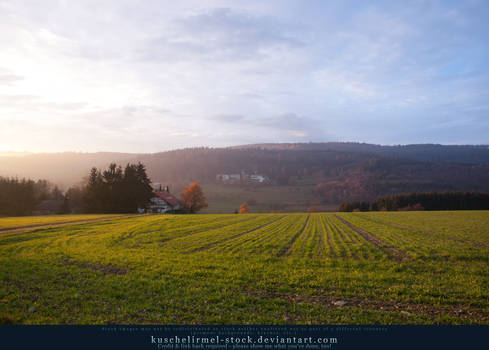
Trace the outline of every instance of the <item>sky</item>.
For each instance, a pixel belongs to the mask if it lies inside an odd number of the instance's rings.
[[[445,144],[489,144],[489,1],[286,1],[220,1],[130,1],[122,0],[44,1],[0,0],[0,151],[58,152],[63,151],[83,151],[155,152],[186,147],[219,147],[253,143],[346,141],[386,144],[438,143]]]

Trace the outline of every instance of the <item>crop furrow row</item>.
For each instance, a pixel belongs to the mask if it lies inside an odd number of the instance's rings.
[[[339,216],[335,215],[340,221],[353,230],[364,237],[364,238],[384,251],[388,256],[397,261],[402,261],[406,260],[410,257],[407,253],[392,245],[389,245],[385,243],[376,236],[371,233],[364,230],[355,226],[349,222]]]
[[[169,241],[190,236],[193,235],[204,233],[211,231],[218,230],[229,227],[235,225],[239,225],[249,221],[251,221],[255,219],[261,219],[257,216],[251,216],[251,217],[238,221],[234,221],[230,223],[226,223],[225,225],[217,226],[206,227],[206,228],[200,230],[189,232],[187,227],[183,234],[166,238],[163,238],[163,239],[159,241],[163,244]],[[197,225],[194,227],[202,227],[198,225]]]
[[[348,248],[345,242],[343,233],[334,225],[330,217],[325,215],[324,219],[325,223],[332,234],[331,233],[332,241],[333,241],[337,251],[337,256],[340,257],[344,258],[348,257]]]
[[[309,258],[313,258],[317,259],[325,254],[324,243],[322,239],[322,233],[319,226],[319,214],[314,215],[314,219],[312,223],[312,227],[313,233],[310,238],[307,245],[308,254]]]
[[[290,251],[294,243],[297,239],[304,231],[307,224],[309,220],[309,215],[308,215],[302,227],[292,238],[290,242],[279,251],[277,255],[278,257],[290,255]]]
[[[313,227],[312,227],[314,220],[308,220],[302,230],[303,233],[299,235],[295,241],[290,247],[287,255],[291,255],[306,256],[308,255],[308,242],[313,235]],[[313,214],[309,214],[312,216]]]
[[[369,221],[362,217],[357,215],[348,216],[350,223],[359,227],[365,228],[367,232],[375,231],[377,237],[387,245],[391,245],[415,256],[420,255],[431,255],[432,250],[437,250],[436,248],[438,244],[432,237],[428,237],[420,233],[397,228],[384,224],[377,223]]]
[[[257,218],[235,223],[235,224],[209,230],[193,234],[184,235],[171,240],[164,243],[164,248],[179,251],[188,251],[216,241],[233,234],[234,233],[238,233],[255,228],[270,221],[271,220],[269,216],[258,216]]]
[[[252,235],[247,235],[235,240],[229,242],[228,248],[230,253],[234,254],[247,253],[251,252],[256,253],[261,253],[265,251],[265,242],[271,239],[276,239],[283,232],[287,232],[288,228],[292,226],[293,222],[292,222],[290,217],[288,217],[284,220],[280,220],[275,224],[267,227]],[[221,245],[219,250],[223,251],[227,248]]]
[[[344,232],[348,232],[352,235],[356,236],[356,237],[359,242],[354,245],[357,251],[357,255],[361,256],[364,259],[368,259],[371,257],[376,257],[380,258],[386,255],[378,246],[374,245],[364,237],[357,232],[353,230],[349,227],[343,224],[339,219],[334,216],[331,216],[330,219],[332,223],[336,226],[339,231],[340,229]]]
[[[285,215],[284,215],[270,222],[268,222],[264,224],[250,230],[243,232],[230,236],[223,238],[215,242],[210,243],[200,247],[187,252],[188,253],[192,253],[194,252],[207,250],[223,242],[229,241],[250,233],[261,230],[261,229],[274,223],[277,221],[281,220],[287,216]]]
[[[323,216],[320,216],[318,220],[319,221],[320,229],[322,233],[321,237],[322,237],[323,244],[326,254],[333,258],[337,257],[336,251],[334,245],[332,241],[332,232],[326,226],[323,220]],[[328,245],[328,248],[324,242],[325,242],[326,241]]]
[[[359,244],[357,240],[352,238],[352,234],[349,230],[345,230],[345,227],[335,222],[334,218],[329,217],[330,224],[336,231],[340,233],[341,237],[345,237],[345,240],[341,242],[344,245],[347,256],[352,258],[355,260],[360,260],[364,257],[359,254],[358,249]]]
[[[399,224],[389,221],[379,219],[375,219],[370,217],[366,215],[360,215],[367,220],[378,223],[399,228],[404,229],[421,232],[429,234],[441,239],[449,239],[455,241],[464,243],[468,243],[478,247],[489,247],[489,245],[483,243],[470,240],[466,239],[459,238],[454,236],[440,233],[424,229],[409,225]]]

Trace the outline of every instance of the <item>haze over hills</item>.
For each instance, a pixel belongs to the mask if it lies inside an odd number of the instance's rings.
[[[193,148],[148,154],[138,154],[107,152],[93,153],[47,153],[0,157],[0,176],[14,176],[49,180],[65,188],[81,182],[92,167],[105,168],[111,161],[123,165],[129,162],[143,162],[147,167],[149,175],[154,182],[183,185],[196,180],[202,183],[216,183],[216,174],[245,173],[259,173],[270,177],[270,186],[315,186],[315,191],[325,202],[334,203],[354,199],[370,200],[380,195],[418,191],[464,190],[489,191],[489,150],[488,146],[423,144],[399,146],[386,146],[358,143],[289,143],[285,144],[257,144],[223,148]]]
[[[63,187],[67,187],[79,183],[88,173],[91,167],[105,167],[112,162],[125,163],[138,157],[134,154],[111,152],[84,153],[78,152],[63,152],[61,153],[11,153],[0,156],[0,176],[9,176],[22,178],[45,179],[55,183]]]

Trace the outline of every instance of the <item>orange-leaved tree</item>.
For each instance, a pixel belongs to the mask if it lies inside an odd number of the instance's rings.
[[[185,208],[192,213],[194,213],[208,206],[208,202],[204,195],[198,182],[196,181],[190,185],[183,190],[181,195]]]
[[[245,214],[249,213],[248,206],[248,205],[245,201],[240,207],[239,214]]]

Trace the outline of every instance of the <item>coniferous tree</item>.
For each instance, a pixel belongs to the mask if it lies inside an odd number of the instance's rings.
[[[104,207],[106,212],[123,212],[123,200],[124,194],[122,193],[123,187],[123,175],[122,168],[114,163],[109,164],[109,168],[102,173],[103,181],[104,187],[103,185],[104,201]]]
[[[137,203],[138,207],[144,208],[153,196],[153,189],[151,185],[151,181],[147,175],[145,166],[140,162],[136,165],[137,189]]]
[[[85,204],[85,211],[90,212],[121,212],[136,212],[138,208],[145,208],[154,193],[151,186],[151,181],[146,174],[146,170],[143,164],[127,164],[123,171],[117,164],[111,163],[106,171],[100,172],[97,168],[92,168],[84,192],[83,200]]]
[[[103,195],[105,194],[104,187],[103,179],[101,173],[97,168],[93,167],[90,171],[88,182],[85,189],[83,199],[84,203],[85,211],[94,213],[103,212],[105,208],[104,207]]]

